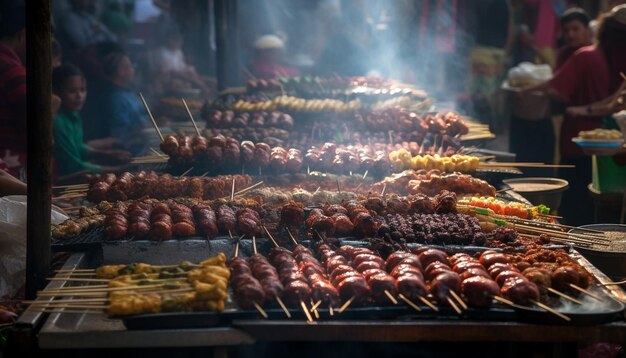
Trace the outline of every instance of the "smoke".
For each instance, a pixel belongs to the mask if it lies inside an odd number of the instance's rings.
[[[590,288],[589,291],[604,299],[601,301],[591,296],[584,294],[580,294],[576,299],[583,303],[581,305],[562,298],[558,302],[558,304],[552,307],[563,314],[583,314],[604,313],[612,311],[617,311],[624,308],[622,304],[614,300],[611,295],[607,295],[605,291],[599,288]]]

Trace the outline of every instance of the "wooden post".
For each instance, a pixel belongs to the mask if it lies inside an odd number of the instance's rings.
[[[215,28],[216,50],[217,48],[216,59],[218,90],[221,91],[228,87],[236,86],[240,84],[240,75],[241,69],[238,50],[239,42],[237,16],[238,0],[214,0]]]
[[[26,299],[35,299],[36,292],[44,283],[50,267],[51,259],[50,237],[51,191],[52,128],[51,107],[51,33],[50,0],[27,0],[26,4],[27,70],[27,171],[28,185],[26,278]]]

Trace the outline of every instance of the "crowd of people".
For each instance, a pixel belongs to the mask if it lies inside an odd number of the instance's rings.
[[[600,9],[596,19],[579,7],[580,1],[550,0],[484,0],[473,3],[439,0],[400,2],[391,7],[367,0],[319,1],[307,5],[270,0],[292,12],[292,17],[272,13],[258,3],[242,0],[241,15],[241,78],[270,78],[303,74],[336,75],[365,75],[375,73],[430,87],[436,96],[439,91],[467,106],[478,118],[497,127],[501,104],[496,95],[507,69],[522,61],[546,63],[554,69],[554,77],[547,82],[525,89],[521,93],[540,92],[563,104],[564,122],[559,130],[561,163],[576,165],[576,170],[563,171],[560,176],[570,180],[570,199],[588,198],[584,191],[591,178],[590,161],[571,140],[580,131],[604,126],[602,118],[624,108],[625,81],[619,74],[626,71],[626,6],[612,0],[610,10]],[[151,125],[136,94],[139,86],[149,96],[157,98],[177,89],[197,89],[206,99],[213,90],[214,81],[196,69],[199,62],[189,61],[184,28],[172,20],[173,1],[153,1],[162,11],[158,39],[144,49],[145,56],[129,52],[128,39],[135,27],[124,1],[67,0],[63,9],[53,11],[53,87],[54,177],[57,182],[73,181],[87,173],[125,170],[131,158],[147,151],[146,127]],[[0,166],[15,177],[24,179],[26,160],[26,90],[24,8],[20,0],[3,2],[0,41]],[[551,139],[553,128],[545,123],[531,130]],[[139,60],[148,64],[141,68],[145,78],[137,78]],[[100,12],[93,11],[95,5],[100,5]]]

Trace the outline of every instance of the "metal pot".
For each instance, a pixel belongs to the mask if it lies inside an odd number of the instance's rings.
[[[626,277],[626,251],[618,252],[587,248],[577,247],[577,250],[595,266],[608,276],[615,280],[619,280]],[[591,229],[601,231],[613,231],[626,232],[626,225],[612,224],[593,224],[579,227],[582,228]],[[571,229],[570,233],[586,234],[587,232],[575,229]]]
[[[565,180],[556,178],[548,178],[535,177],[531,178],[524,178],[506,179],[502,182],[508,185],[516,192],[520,194],[534,205],[544,204],[554,211],[558,209],[561,203],[562,193],[569,187],[569,183]],[[541,190],[524,189],[523,184],[545,184],[551,186],[547,189]]]

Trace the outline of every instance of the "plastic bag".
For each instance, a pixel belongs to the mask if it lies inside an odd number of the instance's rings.
[[[14,296],[25,282],[26,256],[26,239],[27,209],[26,196],[8,196],[0,198],[0,296]],[[53,224],[58,224],[68,219],[65,215],[52,209],[51,218]]]

